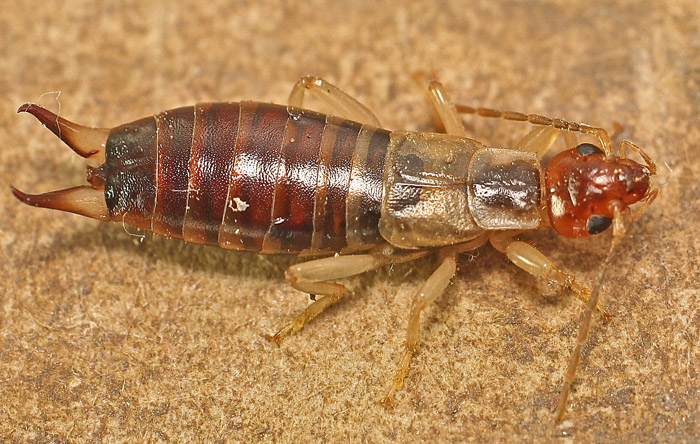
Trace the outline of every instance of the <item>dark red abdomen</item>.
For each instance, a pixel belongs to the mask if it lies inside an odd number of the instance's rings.
[[[383,242],[378,232],[384,163],[389,139],[389,131],[310,111],[263,103],[243,102],[239,103],[209,103],[175,109],[112,129],[107,144],[105,171],[106,181],[105,194],[110,216],[153,232],[195,243],[218,245],[225,248],[269,253],[330,252],[346,249],[362,250]]]

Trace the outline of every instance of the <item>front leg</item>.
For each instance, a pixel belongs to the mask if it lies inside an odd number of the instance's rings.
[[[512,239],[517,233],[502,232],[497,232],[491,235],[490,242],[497,250],[505,254],[512,263],[536,277],[540,277],[570,288],[579,299],[584,302],[589,302],[591,292],[588,287],[581,283],[579,279],[575,276],[563,270],[542,253],[533,246],[525,242],[520,241],[516,241]],[[602,304],[598,304],[597,308],[604,315],[606,322],[613,316],[604,308]]]

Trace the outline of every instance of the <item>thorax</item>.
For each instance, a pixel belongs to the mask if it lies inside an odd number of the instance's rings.
[[[392,245],[402,248],[426,248],[457,244],[471,240],[488,230],[526,230],[538,228],[542,222],[542,174],[539,161],[534,153],[506,149],[488,148],[474,140],[450,135],[418,132],[394,131],[391,136],[384,172],[384,186],[379,227],[381,235]]]

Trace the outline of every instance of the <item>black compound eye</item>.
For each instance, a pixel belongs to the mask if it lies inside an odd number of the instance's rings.
[[[581,156],[588,156],[594,154],[603,154],[603,151],[601,149],[594,145],[589,143],[582,143],[577,146],[576,149]]]
[[[587,229],[588,233],[592,235],[600,233],[606,230],[612,223],[613,219],[609,217],[601,216],[597,215],[593,215],[589,217],[587,224]]]

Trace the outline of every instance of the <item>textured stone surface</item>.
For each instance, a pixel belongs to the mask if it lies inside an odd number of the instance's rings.
[[[546,442],[553,433],[571,435],[579,442],[700,441],[699,338],[700,163],[697,158],[700,135],[700,12],[696,2],[593,2],[541,1],[417,2],[398,0],[382,6],[370,1],[327,2],[308,1],[281,7],[272,1],[155,3],[134,1],[9,2],[0,13],[0,259],[3,283],[0,299],[0,438],[6,442],[190,441],[223,442],[387,442],[488,440],[506,442]],[[565,291],[532,279],[488,247],[462,259],[453,286],[423,316],[423,342],[393,411],[378,405],[400,354],[412,295],[436,264],[430,259],[348,280],[357,293],[277,348],[263,337],[307,304],[308,298],[283,284],[283,269],[295,259],[239,254],[159,238],[131,236],[120,226],[23,206],[9,195],[9,183],[28,191],[42,191],[84,182],[83,163],[30,116],[13,114],[19,104],[33,100],[85,125],[112,126],[166,109],[199,101],[253,99],[283,103],[294,80],[305,74],[323,75],[370,106],[387,128],[431,129],[413,72],[435,71],[457,102],[560,116],[609,127],[614,120],[625,124],[624,136],[642,146],[661,166],[662,195],[630,231],[602,293],[615,318],[608,325],[595,324],[572,394],[567,421],[553,431],[553,409],[583,307]],[[605,252],[607,237],[569,242],[546,230],[526,236],[560,263],[591,283]],[[471,134],[488,144],[506,147],[527,130],[521,125],[465,118]]]

